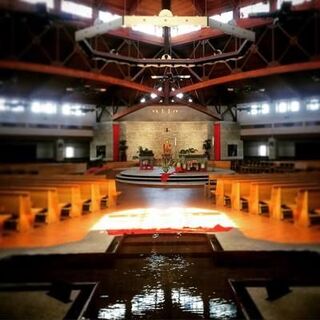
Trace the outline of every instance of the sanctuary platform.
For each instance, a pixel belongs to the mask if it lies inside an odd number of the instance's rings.
[[[230,174],[234,173],[234,171],[226,169],[215,168],[214,171],[207,171],[203,172],[199,171],[192,171],[181,173],[175,173],[173,169],[169,171],[170,174],[167,182],[161,182],[161,175],[163,172],[161,167],[154,167],[153,170],[141,170],[137,167],[133,167],[128,169],[121,172],[116,176],[116,180],[120,182],[132,184],[143,184],[159,186],[164,185],[162,186],[168,185],[173,186],[204,185],[208,181],[208,177],[209,173]]]

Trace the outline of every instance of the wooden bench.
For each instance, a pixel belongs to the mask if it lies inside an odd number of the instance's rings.
[[[62,179],[71,182],[80,183],[91,183],[91,193],[92,211],[97,211],[104,207],[107,200],[108,206],[109,208],[116,206],[118,197],[122,193],[116,190],[116,183],[114,179],[107,179],[103,176],[94,176],[72,175],[56,175],[51,177],[54,179]]]
[[[250,177],[250,179],[244,179],[232,181],[231,200],[231,204],[233,209],[238,210],[244,210],[249,211],[251,193],[251,184],[256,183],[263,183],[261,184],[268,183],[266,184],[279,183],[283,182],[286,183],[292,181],[300,180],[304,180],[306,178],[303,176],[298,176],[298,177],[291,175],[287,178],[282,175],[267,175],[265,176],[256,176],[254,179]]]
[[[8,182],[4,182],[0,177],[0,186],[7,186],[14,187],[26,185],[30,186],[41,187],[53,187],[57,189],[58,194],[60,211],[61,217],[75,217],[81,215],[82,211],[81,194],[80,190],[80,186],[76,184],[68,184],[64,182],[60,182],[48,181],[44,180],[40,181],[36,179],[24,179],[18,178],[12,179]]]
[[[24,232],[28,230],[32,227],[34,218],[31,208],[31,202],[30,193],[26,192],[7,190],[0,190],[0,201],[1,215],[5,215],[6,218],[3,223],[4,228],[13,229]]]
[[[212,195],[213,193],[210,191],[215,191],[216,189],[216,185],[217,179],[222,178],[223,176],[222,174],[214,173],[208,175],[208,180],[204,186],[204,193],[205,197],[208,197]]]
[[[297,204],[297,196],[298,192],[301,188],[310,187],[315,187],[320,186],[318,183],[306,182],[299,182],[301,183],[283,184],[277,184],[272,186],[271,197],[269,208],[269,212],[270,217],[280,220],[288,219],[293,220],[294,218],[294,212],[296,208]]]
[[[311,226],[311,225],[320,223],[320,187],[310,187],[308,188],[303,188],[298,191],[297,198],[297,203],[296,207],[294,211],[294,223],[300,226],[307,227]]]
[[[216,199],[216,203],[218,206],[222,206],[226,204],[231,207],[232,205],[232,197],[235,201],[237,196],[236,194],[235,187],[231,186],[235,183],[241,181],[248,181],[248,182],[259,179],[261,180],[269,178],[276,178],[269,174],[262,175],[264,174],[256,175],[258,174],[237,174],[233,175],[224,176],[217,179],[215,191],[211,192],[213,193]],[[239,208],[241,204],[235,203],[234,207]]]
[[[271,205],[271,197],[272,187],[277,184],[293,184],[298,183],[302,185],[307,182],[314,182],[318,179],[313,179],[310,177],[299,177],[296,179],[288,179],[282,180],[278,179],[273,181],[273,180],[255,182],[251,183],[250,187],[249,206],[249,212],[253,214],[262,214],[269,213]]]
[[[26,192],[30,195],[31,201],[31,206],[32,214],[35,220],[33,222],[43,223],[47,223],[49,224],[58,221],[60,218],[60,213],[58,196],[56,188],[48,187],[39,187],[24,185],[6,187],[0,186],[0,190],[6,190],[4,189],[20,192]]]
[[[37,175],[33,176],[23,175],[6,175],[0,176],[0,180],[5,181],[6,184],[8,181],[27,180],[46,182],[46,183],[75,184],[79,185],[81,190],[81,196],[82,200],[85,204],[82,206],[88,211],[96,212],[105,206],[105,203],[108,202],[108,206],[111,207],[115,206],[117,202],[117,197],[122,193],[116,190],[116,183],[114,179],[107,179],[103,176],[96,176],[74,175],[66,174],[68,175]],[[109,180],[111,181],[109,184]]]
[[[67,176],[59,176],[55,175],[49,176],[38,175],[33,177],[32,178],[33,184],[45,185],[49,186],[54,185],[64,185],[75,184],[79,186],[81,194],[82,212],[95,212],[100,211],[100,202],[102,197],[100,194],[100,187],[101,183],[107,184],[105,179],[103,183],[100,179],[90,181],[90,179],[86,179],[84,180],[80,178],[69,179],[69,175]],[[31,181],[29,176],[13,176],[10,183],[12,184],[16,183],[21,184],[31,183],[28,181]],[[2,177],[0,177],[0,180],[2,180],[2,184],[5,183],[9,183]]]

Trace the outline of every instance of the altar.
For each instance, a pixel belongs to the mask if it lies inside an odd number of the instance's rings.
[[[180,153],[179,158],[181,163],[181,167],[182,171],[207,171],[207,159],[206,155],[200,154],[189,154],[181,155]]]
[[[140,170],[153,170],[154,166],[154,156],[140,156],[139,159],[139,166]]]

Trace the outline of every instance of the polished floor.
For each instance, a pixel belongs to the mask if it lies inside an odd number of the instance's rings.
[[[218,239],[225,250],[276,250],[280,249],[297,250],[309,249],[320,252],[320,225],[309,228],[297,227],[290,223],[272,220],[267,217],[250,215],[246,213],[233,211],[225,208],[217,208],[211,201],[204,196],[203,187],[172,188],[160,187],[135,186],[118,183],[118,189],[122,191],[118,205],[115,209],[107,209],[97,214],[90,214],[34,229],[24,233],[13,233],[0,236],[0,256],[6,256],[15,253],[50,253],[55,252],[59,253],[86,252],[104,252],[113,238],[106,231],[109,225],[104,223],[114,216],[121,216],[117,229],[129,229],[123,224],[127,215],[132,218],[132,213],[141,211],[146,212],[151,211],[153,215],[158,212],[165,213],[164,217],[177,223],[172,217],[179,210],[180,220],[182,215],[189,210],[202,211],[207,213],[218,212],[218,216],[223,217],[223,222],[232,227],[230,231],[216,233]],[[167,223],[166,227],[170,227],[170,223],[162,220],[161,224]],[[150,219],[144,217],[144,221]],[[156,224],[152,227],[156,229]]]

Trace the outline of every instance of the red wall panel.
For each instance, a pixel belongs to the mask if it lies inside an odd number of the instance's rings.
[[[120,124],[113,124],[113,161],[119,161],[119,148],[120,130]]]
[[[220,127],[220,123],[215,123],[214,126],[214,159],[217,160],[221,160],[221,136]]]

